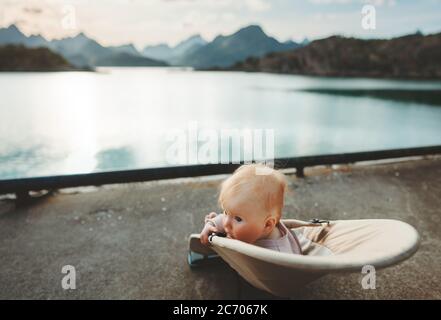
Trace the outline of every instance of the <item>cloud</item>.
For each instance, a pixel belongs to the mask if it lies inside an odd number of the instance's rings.
[[[245,3],[248,8],[253,11],[259,12],[263,12],[269,10],[271,7],[270,3],[265,0],[245,0]]]
[[[308,1],[314,4],[346,4],[351,3],[354,1],[352,0],[310,0]]]
[[[367,4],[371,4],[375,6],[382,6],[386,5],[390,6],[394,6],[396,5],[396,1],[394,0],[364,0],[363,2]]]
[[[23,7],[23,12],[27,13],[28,14],[37,14],[35,15],[41,14],[43,10],[41,8],[33,7],[25,7],[24,9]]]
[[[5,27],[15,23],[25,35],[39,34],[48,39],[56,37],[72,35],[78,31],[73,30],[67,31],[62,27],[63,13],[63,2],[52,0],[47,0],[43,1],[39,0],[34,0],[18,1],[13,2],[8,1],[0,3],[0,27]]]
[[[313,19],[318,20],[316,21],[331,20],[336,20],[338,17],[338,15],[330,13],[318,13],[313,15]]]

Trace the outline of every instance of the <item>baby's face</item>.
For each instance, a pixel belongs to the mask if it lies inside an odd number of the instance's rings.
[[[263,206],[259,201],[253,201],[247,194],[242,192],[237,194],[226,203],[224,204],[224,208],[226,216],[224,219],[224,228],[228,237],[249,243],[253,243],[264,236],[264,231],[265,221],[268,214],[264,211]]]

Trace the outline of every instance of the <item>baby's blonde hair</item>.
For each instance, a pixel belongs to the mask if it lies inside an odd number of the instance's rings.
[[[262,164],[248,164],[240,167],[227,179],[221,184],[220,194],[218,201],[220,206],[224,209],[224,203],[236,193],[246,188],[249,190],[255,190],[256,198],[252,201],[262,201],[266,211],[276,218],[278,223],[281,217],[284,204],[284,196],[287,184],[284,174],[280,172]]]

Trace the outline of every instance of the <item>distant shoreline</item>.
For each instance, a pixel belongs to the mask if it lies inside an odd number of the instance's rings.
[[[372,79],[387,80],[422,81],[437,81],[441,82],[441,77],[405,77],[401,76],[379,75],[363,75],[359,74],[355,75],[345,75],[331,74],[327,75],[308,73],[288,73],[272,71],[262,70],[244,70],[229,68],[219,68],[215,67],[213,68],[199,68],[193,69],[193,71],[204,72],[238,72],[254,74],[268,74],[273,75],[296,76],[301,76],[319,78],[351,79]]]
[[[26,69],[22,70],[18,69],[2,69],[1,68],[0,73],[30,73],[34,72],[38,73],[57,72],[96,72],[96,69],[90,68],[67,68],[65,69]]]
[[[149,68],[159,68],[174,69],[198,72],[219,72],[261,74],[279,75],[288,76],[301,76],[318,78],[337,79],[345,80],[346,79],[369,79],[386,80],[409,81],[436,81],[441,82],[441,78],[437,77],[411,76],[407,76],[375,75],[361,74],[351,75],[344,74],[346,75],[331,74],[327,75],[307,73],[287,73],[270,71],[256,70],[242,70],[230,68],[197,68],[174,66],[99,66],[95,67],[85,67],[81,68],[77,67],[65,68],[57,68],[53,69],[49,68],[18,68],[12,69],[0,68],[0,73],[29,73],[36,72],[40,73],[55,72],[99,72],[98,68],[128,68],[132,69]]]

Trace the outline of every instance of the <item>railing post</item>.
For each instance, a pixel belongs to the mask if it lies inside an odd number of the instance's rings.
[[[42,190],[34,195],[30,195],[30,191],[26,190],[20,190],[15,192],[16,198],[16,206],[26,206],[35,203],[44,199],[53,194],[53,190]]]
[[[31,201],[31,197],[29,193],[29,191],[25,190],[20,190],[15,192],[16,198],[16,205],[23,205],[28,203]]]

